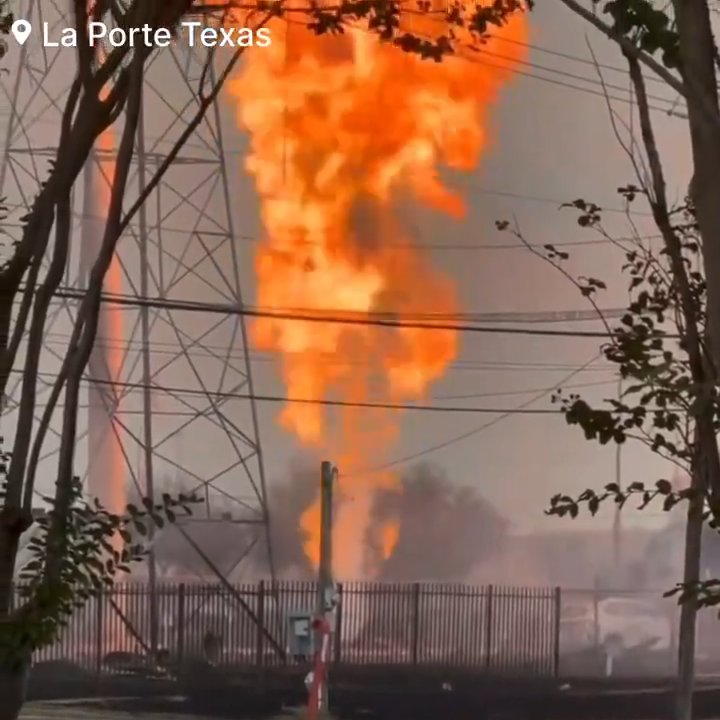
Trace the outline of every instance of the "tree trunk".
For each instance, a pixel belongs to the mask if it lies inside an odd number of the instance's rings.
[[[9,612],[13,599],[13,586],[17,554],[22,533],[28,527],[27,523],[23,523],[21,514],[13,508],[6,506],[0,510],[0,623]],[[0,624],[0,642],[2,639],[2,628]]]
[[[19,717],[20,711],[26,701],[30,669],[30,660],[16,668],[12,669],[0,665],[0,720],[15,720]]]
[[[678,636],[678,670],[675,720],[692,720],[692,706],[693,696],[697,606],[697,601],[693,597],[682,604],[681,609]],[[685,537],[685,545],[683,582],[694,584],[700,580],[700,566],[703,520],[703,495],[690,499],[688,507]],[[692,487],[698,490],[702,489],[702,477],[693,477]],[[699,476],[696,471],[693,476]]]
[[[715,48],[707,0],[673,0],[679,37],[679,49],[683,79],[685,83],[694,172],[692,195],[701,236],[704,270],[707,283],[708,329],[711,346],[711,353],[717,373],[720,369],[720,174],[720,116],[715,68]]]

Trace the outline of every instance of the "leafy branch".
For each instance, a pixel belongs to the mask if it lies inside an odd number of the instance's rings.
[[[55,506],[55,498],[43,498],[50,509],[35,520],[35,533],[27,545],[30,557],[20,571],[17,592],[22,604],[7,616],[0,618],[0,660],[5,666],[20,663],[29,653],[52,644],[75,611],[111,587],[119,574],[130,572],[132,564],[143,561],[147,557],[148,548],[143,538],[150,536],[152,528],[162,528],[168,523],[175,523],[179,516],[192,516],[192,506],[202,500],[181,494],[175,498],[166,493],[159,504],[144,497],[140,506],[130,504],[123,515],[111,514],[97,501],[90,503],[83,498],[82,482],[75,476],[70,484],[69,509],[60,511]],[[9,453],[0,452],[0,473],[4,478],[0,492],[0,501],[5,498]],[[63,533],[59,536],[50,530],[56,522],[60,524]],[[57,562],[51,572],[50,562]]]
[[[693,488],[688,488],[678,491],[674,490],[671,482],[666,479],[661,479],[656,482],[654,487],[647,487],[643,482],[634,482],[622,489],[618,483],[608,483],[600,494],[590,488],[584,491],[574,498],[564,494],[557,494],[551,498],[550,507],[545,513],[551,515],[562,517],[568,516],[574,518],[578,516],[582,506],[586,506],[591,515],[596,515],[604,501],[610,500],[621,508],[633,497],[640,497],[639,510],[645,509],[658,499],[663,499],[662,509],[667,512],[683,501],[690,501],[695,495]],[[708,510],[706,519],[711,518]]]

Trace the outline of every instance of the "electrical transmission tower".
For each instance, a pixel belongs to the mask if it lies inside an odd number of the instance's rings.
[[[134,497],[192,491],[204,499],[194,518],[156,536],[149,578],[178,575],[178,556],[202,558],[188,576],[236,578],[240,562],[254,548],[253,557],[262,558],[262,574],[272,569],[264,472],[244,318],[236,312],[218,312],[218,303],[237,308],[243,305],[241,287],[252,264],[236,239],[229,179],[240,167],[225,165],[223,109],[218,101],[210,111],[122,237],[105,287],[106,297],[121,296],[122,303],[103,302],[97,341],[86,373],[75,470],[91,493],[113,510]],[[11,71],[1,78],[5,101],[5,144],[0,173],[0,189],[10,213],[4,229],[17,238],[22,230],[19,219],[29,207],[54,158],[64,103],[74,73],[75,49],[42,47],[42,27],[46,22],[52,38],[74,23],[60,0],[24,0],[15,4],[15,16],[30,21],[35,31],[22,49],[13,43],[4,64]],[[149,63],[144,81],[143,115],[125,205],[130,208],[197,110],[202,77],[212,79],[224,56],[181,42],[157,51]],[[117,139],[111,128],[99,142],[74,190],[71,252],[62,289],[52,306],[38,381],[39,413],[64,355],[80,297],[99,246]],[[11,380],[2,425],[9,443],[14,438],[23,354]],[[53,483],[58,443],[49,433],[37,483],[37,493],[49,494]],[[162,560],[163,538],[173,534],[182,549]]]

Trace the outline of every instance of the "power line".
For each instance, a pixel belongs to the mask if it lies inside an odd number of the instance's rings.
[[[297,404],[359,409],[426,412],[485,414],[509,413],[514,414],[536,415],[559,414],[562,410],[546,409],[519,410],[515,409],[454,406],[444,406],[379,402],[360,402],[315,398],[297,398],[266,394],[226,392],[222,391],[214,392],[196,389],[98,379],[85,377],[83,381],[88,384],[136,390],[146,389],[171,395],[208,397],[227,400],[237,399],[242,400],[252,400],[256,402]],[[58,377],[51,373],[37,373],[41,377]],[[18,373],[23,371],[16,370],[12,373]]]
[[[455,360],[447,366],[448,370],[490,372],[504,371],[531,372],[562,372],[576,367],[568,363],[550,362],[487,361],[471,358]],[[185,356],[198,359],[219,359],[213,351],[223,354],[220,360],[244,360],[245,352],[227,354],[227,346],[200,344],[196,345],[197,350],[179,349],[176,343],[158,341],[154,341],[148,352],[153,355],[176,357],[180,359]],[[145,351],[141,340],[134,340],[106,342],[107,338],[99,337],[93,345],[97,348],[131,353]],[[259,350],[250,350],[248,357],[252,363],[274,363],[285,358],[291,358],[301,353],[282,353]],[[321,353],[320,356],[324,364],[335,367],[369,367],[371,362],[359,360],[339,360],[336,353]],[[60,346],[71,337],[70,333],[48,332],[46,343]],[[611,368],[604,366],[586,367],[584,372],[609,372]]]
[[[466,45],[459,48],[465,52],[456,56],[474,63],[506,71],[510,71],[514,74],[546,82],[554,85],[600,97],[607,101],[610,100],[632,105],[634,103],[630,91],[626,88],[602,82],[598,79],[589,78],[572,74],[565,71],[543,67],[531,62],[506,57],[491,51],[483,50],[473,45]],[[578,80],[600,88],[595,90],[563,81],[541,76],[519,69],[516,65],[523,65],[546,72],[550,72],[560,76]],[[676,102],[672,99],[652,96],[658,102],[667,102],[670,107],[664,108],[649,104],[649,109],[671,116],[686,119],[688,117],[675,111]],[[475,53],[479,52],[504,59],[510,63],[503,65],[480,60]],[[617,91],[626,92],[628,97],[611,96],[607,91],[608,87]],[[350,23],[351,27],[367,33],[372,32],[362,25]],[[435,39],[417,32],[415,34],[430,40]]]
[[[401,319],[412,321],[435,321],[472,322],[523,324],[547,324],[593,322],[620,318],[628,313],[627,308],[606,308],[582,310],[510,312],[486,312],[474,311],[450,313],[435,313],[431,311],[406,313],[387,311],[369,311],[365,313],[350,312],[337,308],[324,308],[321,315],[316,315],[319,311],[306,307],[289,307],[272,305],[274,306],[246,306],[248,310],[256,309],[276,313],[310,313],[316,316],[369,317],[394,320]],[[67,333],[54,333],[60,337],[70,337]]]
[[[541,393],[545,394],[548,388],[531,388],[506,391],[496,391],[477,393],[432,395],[430,399],[437,400],[453,400],[516,396]],[[617,385],[617,379],[607,380],[588,382],[570,384],[560,383],[564,389],[569,390],[585,389],[604,386]]]
[[[630,94],[628,88],[611,83],[606,82],[602,82],[597,78],[591,78],[566,71],[541,65],[530,61],[520,60],[488,50],[484,48],[474,48],[474,52],[493,57],[509,62],[513,64],[518,64],[538,70],[553,73],[563,77],[584,82],[596,86],[602,87],[621,92]],[[674,104],[674,99],[649,94],[648,99],[664,103]]]
[[[535,402],[539,401],[556,390],[558,386],[564,384],[591,366],[601,356],[597,355],[575,369],[563,378],[561,382],[546,388],[533,397],[514,408],[510,409],[499,416],[477,427],[411,454],[403,456],[377,466],[364,468],[352,473],[350,477],[373,474],[406,464],[454,445],[476,436],[514,415],[525,414]]]
[[[477,184],[464,177],[457,182],[466,188],[483,195],[551,205],[559,208],[568,203],[568,199],[562,199],[545,196],[499,189]],[[601,212],[626,215],[630,209],[626,207],[609,206],[600,208]],[[72,216],[77,219],[86,219],[104,221],[104,217],[81,211],[75,211]],[[167,226],[163,225],[160,229],[165,233],[188,234],[190,230],[186,228]],[[28,206],[22,203],[5,204],[5,208],[11,211],[28,211]],[[224,237],[227,233],[217,230],[195,230],[194,233],[211,236],[215,235]],[[251,242],[259,242],[263,239],[254,235],[241,234],[234,236],[238,239]],[[3,226],[19,229],[24,227],[23,223],[11,222],[5,222]],[[462,247],[494,248],[500,246],[494,245],[467,244]],[[652,212],[635,210],[631,213],[638,216],[652,217]],[[598,240],[575,241],[574,245],[579,244],[607,241],[603,238]],[[390,244],[393,247],[416,247],[411,243]],[[662,235],[657,234],[645,236],[639,239],[659,239]],[[245,151],[229,151],[225,155],[239,154]],[[511,247],[526,247],[520,243],[512,243]],[[618,241],[629,241],[636,238],[617,238]],[[303,241],[303,244],[314,245],[318,243],[311,241]],[[447,247],[443,244],[437,243],[438,248]],[[150,229],[154,229],[151,222]]]
[[[434,394],[429,397],[433,400],[456,400],[501,397],[507,397],[531,394],[532,393],[545,392],[545,389],[533,388],[520,389],[503,391],[494,391],[474,393],[448,394]],[[606,386],[616,384],[616,380],[599,380],[567,385],[561,382],[566,389],[583,389]],[[111,386],[121,385],[122,381],[108,380],[103,381]],[[49,372],[39,373],[39,377],[52,377],[53,379],[57,376]],[[596,368],[595,369],[610,372],[612,368]],[[208,391],[208,395],[215,396],[215,393]],[[133,383],[130,384],[131,389],[135,389]],[[145,389],[144,384],[138,389]],[[370,367],[366,362],[363,366]],[[591,368],[583,368],[586,370]],[[149,388],[153,388],[152,384]]]
[[[333,314],[322,312],[278,312],[256,308],[216,303],[205,303],[154,298],[145,298],[117,295],[103,294],[100,299],[103,303],[127,307],[147,307],[157,309],[242,316],[290,321],[378,327],[471,333],[496,334],[524,336],[584,338],[607,338],[612,337],[605,331],[554,330],[529,328],[498,327],[441,322],[432,323],[390,319],[379,317],[377,313],[357,314]],[[82,300],[85,295],[84,291],[65,287],[57,290],[53,296],[63,299]],[[667,339],[676,339],[680,336],[667,333],[661,336]],[[398,313],[388,313],[385,315],[398,317]]]
[[[596,63],[593,59],[585,58],[560,51],[546,48],[542,46],[531,43],[527,43],[500,35],[492,35],[492,40],[527,48],[545,54],[576,62],[593,67],[618,73],[628,75],[628,69],[602,63]],[[653,75],[649,75],[647,81],[664,85],[668,85],[663,80]]]
[[[461,178],[458,183],[478,193],[490,196],[552,205],[559,208],[568,203],[568,200],[560,200],[553,198],[495,189],[475,184],[474,182]],[[628,212],[628,208],[613,207],[601,207],[600,212],[626,215]],[[652,218],[652,212],[635,210],[631,213],[638,216]],[[513,243],[514,246],[526,247],[523,243]],[[634,238],[617,238],[618,241],[624,240],[628,241]],[[657,238],[661,238],[662,236],[658,234],[648,237]],[[583,242],[600,242],[598,241],[585,241]]]
[[[447,243],[418,241],[420,242],[383,242],[383,247],[388,248],[414,250],[489,252],[511,250],[545,249],[548,243],[524,243],[520,242],[488,243],[458,242]],[[552,243],[554,248],[585,247],[594,247],[602,245],[613,245],[643,241],[658,241],[662,239],[661,234],[648,234],[635,237],[622,237],[612,238],[600,237],[584,240],[557,241]],[[532,202],[551,204],[558,207],[564,203],[548,198],[535,197],[523,194],[500,191],[491,191],[484,188],[479,189],[474,184],[463,181],[464,185],[483,194]],[[267,241],[261,236],[255,235],[236,234],[232,239],[251,244],[261,244]],[[225,233],[209,230],[194,230],[193,234],[206,237],[224,236]],[[187,229],[162,226],[162,233],[188,235]],[[297,246],[323,247],[322,242],[309,240],[297,240]],[[617,208],[603,208],[602,212],[625,214],[628,211]],[[4,222],[3,227],[21,230],[24,226],[20,223],[10,223]],[[638,216],[649,216],[649,213],[635,211],[631,214]],[[74,217],[81,219],[90,217],[83,213],[76,213]]]
[[[534,79],[560,87],[595,96],[603,99],[623,103],[628,105],[632,105],[633,101],[631,97],[619,97],[602,91],[580,86],[560,80],[548,78],[518,69],[512,69],[513,74]],[[648,106],[650,110],[663,113],[665,115],[687,120],[687,117],[673,110],[672,106],[664,108],[649,103]],[[477,59],[463,55],[462,57],[470,62],[475,62],[482,65],[499,69],[506,70],[511,69],[506,66]],[[673,103],[668,98],[668,104]],[[586,80],[591,84],[593,84],[590,80]],[[602,87],[599,81],[597,84]]]
[[[599,80],[576,75],[560,70],[541,66],[529,61],[519,60],[473,46],[467,46],[463,48],[466,52],[456,55],[470,62],[506,71],[510,71],[514,74],[542,81],[553,85],[599,97],[607,101],[621,102],[630,105],[634,104],[631,92],[626,88],[609,83],[604,83]],[[675,111],[676,101],[670,98],[651,96],[657,102],[669,103],[667,108],[659,107],[650,103],[648,106],[650,110],[657,111],[669,116],[685,119],[688,117]],[[521,65],[542,71],[553,73],[559,76],[580,81],[601,89],[596,90],[561,80],[540,76],[518,68],[517,65]],[[509,64],[498,64],[480,60],[475,53],[480,53],[506,60]],[[608,88],[628,94],[628,97],[620,97],[607,93]],[[359,25],[352,25],[358,29],[368,32],[366,28]]]

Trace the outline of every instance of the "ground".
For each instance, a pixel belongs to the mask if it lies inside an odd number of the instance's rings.
[[[218,718],[209,718],[205,716],[191,715],[185,712],[139,712],[135,710],[124,711],[109,709],[94,701],[84,703],[72,702],[38,702],[28,703],[20,716],[21,720],[67,720],[69,716],[74,720],[216,720]],[[267,719],[270,720],[294,720],[298,716],[291,714]]]
[[[132,720],[210,720],[201,716],[192,716],[185,713],[145,713],[111,710],[95,705],[84,706],[73,703],[74,704],[51,702],[28,703],[21,715],[21,720],[66,720],[71,717],[75,720]]]

